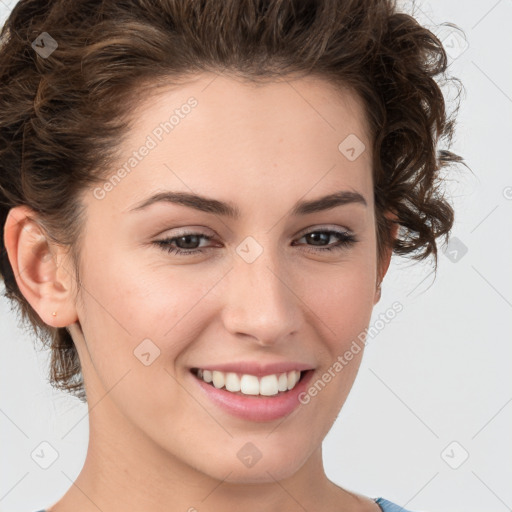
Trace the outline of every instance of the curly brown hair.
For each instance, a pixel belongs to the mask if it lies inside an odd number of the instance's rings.
[[[132,125],[133,113],[144,89],[144,95],[203,71],[228,72],[254,82],[294,74],[315,75],[341,87],[350,87],[363,101],[373,143],[373,176],[378,251],[391,245],[395,253],[419,260],[432,256],[437,264],[437,237],[448,238],[454,219],[453,209],[443,195],[441,170],[462,158],[447,150],[437,149],[441,138],[450,145],[454,127],[454,113],[448,115],[439,79],[457,80],[446,76],[447,56],[440,40],[411,15],[398,11],[393,0],[62,0],[21,0],[15,5],[0,34],[0,271],[5,283],[5,296],[13,302],[41,341],[51,349],[50,384],[86,401],[79,358],[68,329],[47,326],[20,292],[4,246],[4,226],[10,208],[25,204],[36,213],[50,240],[70,248],[80,284],[78,268],[84,208],[78,197],[88,187],[104,180],[116,158],[120,143]],[[50,56],[41,56],[31,44],[45,31],[59,44]],[[393,222],[401,227],[396,238],[391,237]],[[394,212],[395,220],[384,217],[386,212]]]

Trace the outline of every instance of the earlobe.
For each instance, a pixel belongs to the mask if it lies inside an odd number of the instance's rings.
[[[72,323],[77,320],[72,298],[71,275],[67,270],[58,265],[59,255],[55,249],[53,254],[50,245],[43,229],[36,220],[37,216],[34,211],[25,206],[17,206],[10,210],[4,226],[4,243],[17,284],[22,294],[45,323],[54,327],[63,327]]]
[[[381,297],[381,283],[378,283],[374,298],[374,305],[378,303]]]
[[[399,223],[394,223],[392,227],[390,232],[391,242],[385,249],[380,262],[376,286],[376,290],[374,298],[374,305],[377,304],[381,297],[381,288],[382,282],[388,270],[393,252],[391,243],[396,239],[398,233]],[[396,216],[392,214],[388,214],[387,217],[392,220],[397,220]]]

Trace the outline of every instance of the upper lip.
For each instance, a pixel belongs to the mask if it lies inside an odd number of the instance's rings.
[[[242,361],[238,362],[217,364],[212,364],[194,367],[194,369],[200,368],[204,370],[228,372],[253,375],[259,377],[272,374],[286,373],[295,370],[303,371],[307,370],[314,369],[312,365],[305,363],[286,361],[288,362],[277,362],[264,364],[256,362],[246,361]]]

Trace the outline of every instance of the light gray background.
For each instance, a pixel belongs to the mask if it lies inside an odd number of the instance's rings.
[[[451,173],[450,190],[454,197],[457,219],[453,234],[460,242],[450,248],[451,258],[441,252],[437,278],[434,282],[430,264],[417,264],[395,257],[384,283],[382,300],[374,311],[372,323],[396,300],[403,304],[403,311],[368,343],[360,371],[350,396],[323,446],[327,476],[340,485],[372,497],[382,496],[412,510],[434,512],[501,512],[512,509],[512,371],[512,257],[512,181],[510,148],[512,144],[512,68],[509,61],[512,48],[512,0],[482,1],[431,0],[416,3],[416,16],[451,47],[451,73],[463,80],[466,92],[460,112],[454,151],[464,156],[475,175],[463,169]],[[46,379],[48,354],[35,352],[31,338],[17,326],[17,321],[5,299],[0,300],[1,357],[0,362],[0,512],[32,512],[50,504],[64,494],[81,469],[86,454],[88,434],[86,406],[49,386]],[[60,453],[54,464],[45,470],[36,465],[30,454],[45,440]],[[463,40],[439,24],[448,21],[463,29],[469,46],[464,52]],[[0,16],[3,21],[15,2],[0,1]]]

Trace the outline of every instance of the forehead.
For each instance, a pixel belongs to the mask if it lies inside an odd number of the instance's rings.
[[[145,145],[152,146],[108,196],[121,208],[142,198],[146,193],[158,189],[186,190],[220,197],[225,196],[228,186],[231,196],[236,193],[246,200],[290,196],[300,197],[311,191],[312,197],[337,189],[368,191],[371,187],[371,167],[370,142],[363,105],[356,93],[346,88],[341,90],[322,78],[312,76],[254,83],[234,77],[204,73],[177,86],[158,89],[158,93],[142,99],[132,114],[132,128],[122,144],[121,159],[115,164],[126,167],[133,152]]]
[[[311,123],[311,129],[318,129],[322,132],[339,132],[340,136],[348,127],[364,137],[368,130],[367,121],[362,100],[354,90],[341,84],[336,85],[322,77],[311,75],[301,77],[285,76],[272,80],[268,79],[255,81],[235,76],[211,73],[204,73],[180,80],[176,85],[165,86],[161,84],[145,98],[143,89],[140,91],[138,105],[133,113],[139,124],[155,120],[156,113],[161,116],[184,105],[192,96],[196,99],[200,108],[194,109],[194,116],[199,126],[215,123],[219,128],[240,127],[266,132],[275,127],[292,129],[292,121],[299,121],[299,128],[303,129],[302,123]],[[219,117],[220,110],[223,115]]]

